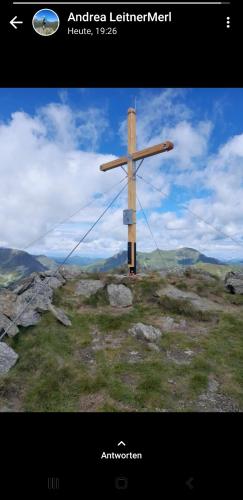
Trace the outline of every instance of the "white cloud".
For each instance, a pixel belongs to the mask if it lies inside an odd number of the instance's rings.
[[[111,187],[123,177],[121,171],[115,171],[112,176],[106,175],[99,170],[99,165],[114,158],[112,155],[104,155],[92,152],[92,148],[97,144],[100,135],[106,127],[106,122],[96,121],[97,116],[103,116],[98,110],[93,109],[80,113],[75,113],[66,105],[51,104],[40,110],[33,118],[24,112],[13,113],[9,122],[0,125],[1,202],[0,223],[1,245],[21,248],[47,230],[54,224],[94,198],[96,193],[102,193]],[[99,197],[95,200],[96,214],[111,197],[112,193],[103,198],[102,204]],[[86,142],[87,152],[76,145],[80,143]],[[113,189],[113,196],[119,188]]]
[[[124,177],[124,173],[119,169],[112,170],[112,174],[100,172],[99,165],[116,157],[99,153],[98,149],[105,134],[109,133],[107,116],[102,110],[95,108],[78,111],[70,109],[64,89],[61,104],[51,103],[36,112],[34,116],[20,111],[13,113],[9,122],[0,124],[0,166],[1,182],[0,245],[18,248],[23,247],[83,205],[93,203],[75,216],[70,223],[65,223],[29,249],[36,253],[54,253],[65,254],[73,247],[105,208],[122,186],[117,186],[104,196],[100,195]],[[243,255],[241,247],[212,228],[212,225],[240,242],[243,229],[242,215],[243,209],[243,133],[232,137],[212,155],[209,147],[213,126],[211,120],[197,119],[185,103],[183,90],[170,89],[156,94],[143,95],[138,103],[138,145],[144,147],[168,139],[175,143],[174,151],[145,160],[139,174],[159,188],[163,193],[154,190],[140,179],[137,184],[138,195],[146,212],[159,247],[167,249],[189,246],[211,255],[226,257]],[[122,222],[122,211],[127,205],[126,189],[119,199],[95,228],[78,250],[83,255],[111,255],[126,248],[127,228]],[[137,213],[138,250],[151,251],[155,247],[141,213]],[[184,202],[189,211],[176,203],[173,191],[175,187],[191,189],[189,197]],[[194,193],[198,185],[206,190],[208,197],[197,197]],[[209,225],[194,216],[192,212],[207,221]],[[172,199],[174,209],[165,204]],[[124,123],[119,131],[124,132]]]

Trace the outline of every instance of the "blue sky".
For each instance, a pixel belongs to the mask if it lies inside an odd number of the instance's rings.
[[[4,207],[0,221],[0,245],[21,248],[27,247],[29,252],[53,255],[65,255],[116,194],[120,187],[111,187],[125,176],[121,169],[104,173],[99,172],[99,165],[126,153],[126,124],[127,108],[137,103],[137,135],[138,149],[167,140],[173,140],[175,147],[173,151],[144,161],[140,174],[165,194],[158,193],[138,178],[138,195],[149,219],[158,245],[164,249],[192,246],[210,255],[226,259],[243,257],[242,225],[243,195],[242,175],[243,161],[243,89],[110,89],[97,89],[0,89],[0,170]],[[107,215],[78,251],[79,255],[108,256],[126,248],[127,228],[122,225],[122,211],[127,203],[125,192]],[[138,250],[151,251],[154,247],[141,213],[138,210]],[[91,203],[88,208],[35,244],[28,247],[30,242],[36,239],[79,208]]]
[[[35,14],[35,19],[40,20],[41,20],[45,17],[47,21],[52,22],[53,22],[57,20],[57,16],[55,12],[50,9],[42,9]]]

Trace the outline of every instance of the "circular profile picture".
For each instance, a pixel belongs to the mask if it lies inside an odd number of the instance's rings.
[[[40,35],[44,36],[48,36],[52,35],[58,30],[60,23],[59,17],[58,16],[53,10],[49,9],[42,9],[37,12],[36,13],[33,18],[32,23],[34,30]]]

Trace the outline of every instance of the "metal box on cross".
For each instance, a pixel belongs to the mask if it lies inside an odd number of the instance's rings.
[[[131,209],[126,209],[124,210],[123,211],[123,224],[125,225],[129,225],[134,223],[134,216],[135,210]]]

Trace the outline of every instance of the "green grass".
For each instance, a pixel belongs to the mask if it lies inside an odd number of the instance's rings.
[[[93,294],[89,297],[85,298],[83,301],[84,304],[89,305],[95,307],[101,306],[105,306],[109,304],[107,293],[104,289],[100,289],[102,290],[98,290],[95,294]]]
[[[7,407],[16,411],[80,411],[80,399],[87,395],[103,395],[97,407],[101,411],[160,411],[164,409],[171,411],[197,411],[197,400],[201,393],[206,392],[210,378],[214,378],[220,383],[220,392],[233,399],[243,411],[243,316],[240,297],[236,314],[219,314],[219,321],[215,327],[211,314],[195,310],[189,302],[164,297],[160,299],[149,300],[163,281],[159,276],[151,275],[150,279],[138,280],[131,283],[135,299],[133,307],[128,309],[114,312],[107,304],[104,291],[99,292],[86,302],[85,310],[79,307],[84,301],[72,293],[77,283],[73,281],[62,288],[55,291],[54,303],[65,310],[72,322],[72,326],[67,328],[59,323],[49,312],[42,315],[42,321],[34,327],[22,328],[20,334],[6,341],[19,353],[19,361],[6,376],[0,376],[0,407]],[[138,340],[128,333],[134,323],[139,322],[156,325],[156,321],[163,314],[168,314],[178,318],[187,318],[189,325],[200,326],[202,320],[207,320],[205,333],[191,336],[189,330],[178,331],[163,333],[158,344],[160,348],[159,352],[149,350],[146,343]],[[196,353],[189,364],[177,364],[167,356],[167,351],[179,350],[184,351],[189,349]],[[114,347],[107,344],[105,348],[96,351],[92,350],[93,332],[99,331],[99,337],[105,341],[107,333],[114,339],[119,338],[120,343]],[[134,350],[142,357],[141,361],[131,362],[131,354]],[[94,360],[90,365],[83,354],[87,351]],[[229,294],[224,291],[221,297],[230,303]],[[183,280],[178,276],[178,282],[183,286]]]
[[[134,294],[135,302],[139,303],[143,302],[143,303],[147,302],[148,303],[155,302],[155,296],[157,291],[161,286],[166,284],[166,281],[162,278],[158,279],[154,278],[151,274],[150,279],[145,279],[137,282],[134,286]]]
[[[243,338],[242,334],[243,330],[243,318],[238,318],[230,314],[223,314],[217,327],[213,329],[208,337],[202,340],[201,344],[204,350],[204,356],[211,370],[222,383],[222,390],[229,396],[235,397],[235,398],[243,409],[243,393],[242,389],[243,385]]]
[[[226,301],[230,304],[239,305],[243,305],[243,295],[239,295],[233,294],[225,293],[224,297]]]
[[[207,311],[202,311],[195,308],[188,300],[180,299],[176,299],[165,295],[159,298],[159,302],[162,311],[166,313],[170,313],[180,315],[200,321],[208,321],[212,319],[212,313]]]

